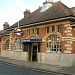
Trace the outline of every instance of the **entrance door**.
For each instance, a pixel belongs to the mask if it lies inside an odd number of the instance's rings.
[[[33,46],[32,58],[32,61],[37,61],[37,46]]]
[[[29,61],[32,61],[32,43],[29,43],[29,51],[28,49],[29,55]]]

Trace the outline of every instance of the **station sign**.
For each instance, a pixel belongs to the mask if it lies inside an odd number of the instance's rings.
[[[22,40],[20,41],[22,42],[42,42],[42,39],[24,39]]]
[[[17,37],[23,36],[24,33],[20,27],[18,27],[14,29],[14,33],[15,33]]]

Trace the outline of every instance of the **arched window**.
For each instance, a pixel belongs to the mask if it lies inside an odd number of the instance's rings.
[[[20,38],[17,38],[14,43],[14,50],[17,51],[22,51],[21,40]]]
[[[50,52],[57,52],[55,53],[61,52],[61,40],[59,36],[54,34],[52,35],[50,35],[47,39],[47,50],[45,51]]]
[[[6,42],[6,50],[9,50],[9,38]]]

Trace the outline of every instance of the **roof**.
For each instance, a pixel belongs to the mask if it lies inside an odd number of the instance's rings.
[[[70,8],[74,15],[75,15],[75,7],[71,7],[73,8]]]
[[[1,30],[0,33],[0,37],[4,36],[5,35],[9,35],[9,31],[5,30]]]
[[[11,33],[9,31],[5,30],[0,30],[0,42],[2,38],[4,35],[9,35]]]
[[[59,1],[52,4],[54,5],[52,6],[47,10],[44,12],[40,12],[41,8],[41,7],[36,10],[29,15],[29,16],[24,18],[19,21],[20,26],[24,26],[28,25],[42,22],[52,20],[63,18],[68,17],[72,17],[73,16],[74,17],[75,16],[69,7],[68,7],[61,2]],[[16,23],[9,27],[9,28],[13,28],[19,25],[18,24],[16,21]]]
[[[0,30],[0,40],[1,42],[2,34],[3,30]]]

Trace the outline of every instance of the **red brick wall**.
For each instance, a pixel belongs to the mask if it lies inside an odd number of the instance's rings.
[[[9,36],[4,36],[1,42],[2,44],[2,50],[5,50],[6,48],[6,40],[9,39]]]
[[[23,39],[27,38],[28,36],[28,30],[23,30],[24,32]]]
[[[43,27],[39,28],[39,37],[42,38],[46,35],[46,27]],[[41,44],[41,52],[46,52],[46,44],[47,43],[43,42]]]
[[[64,44],[67,42],[63,41],[61,42],[62,46],[61,52],[64,53],[65,49]],[[64,24],[62,24],[62,36],[63,38],[66,34],[64,32],[66,28],[65,29]]]
[[[72,53],[75,53],[75,41],[73,41],[72,45],[73,51],[72,49]]]
[[[11,46],[10,48],[13,52],[14,47],[14,43],[11,43]]]
[[[67,41],[62,41],[62,53],[64,53],[65,49],[66,51],[65,44],[67,44]],[[73,39],[72,43],[71,48],[72,46],[72,50],[71,53],[75,53],[75,43],[74,39]],[[65,31],[64,33],[66,27],[63,25],[62,26],[62,36],[65,37],[66,37]],[[72,33],[72,37],[74,38],[75,36],[75,32],[74,28],[72,28],[71,33]]]
[[[67,43],[64,41],[62,41],[61,45],[62,43],[62,49],[61,50],[63,51],[61,51],[63,54],[66,49],[64,45],[65,44]]]
[[[42,38],[45,36],[46,32],[46,28],[45,27],[41,27],[40,29],[39,27],[39,37]]]
[[[64,32],[66,28],[65,27],[63,23],[62,25],[62,37],[66,36],[65,32]]]
[[[46,52],[46,43],[44,42],[42,42],[41,47],[41,52]]]
[[[41,27],[40,29],[39,27],[39,38],[43,38],[46,34],[46,28],[45,27]],[[45,52],[46,50],[46,43],[41,43],[41,49],[42,51],[40,52]],[[27,38],[28,36],[28,30],[23,30],[24,32],[23,39]],[[23,46],[22,45],[22,47],[23,47]]]
[[[5,50],[6,49],[6,45],[4,44],[2,44],[2,50]]]
[[[75,36],[75,28],[72,28],[72,32],[74,38]]]

